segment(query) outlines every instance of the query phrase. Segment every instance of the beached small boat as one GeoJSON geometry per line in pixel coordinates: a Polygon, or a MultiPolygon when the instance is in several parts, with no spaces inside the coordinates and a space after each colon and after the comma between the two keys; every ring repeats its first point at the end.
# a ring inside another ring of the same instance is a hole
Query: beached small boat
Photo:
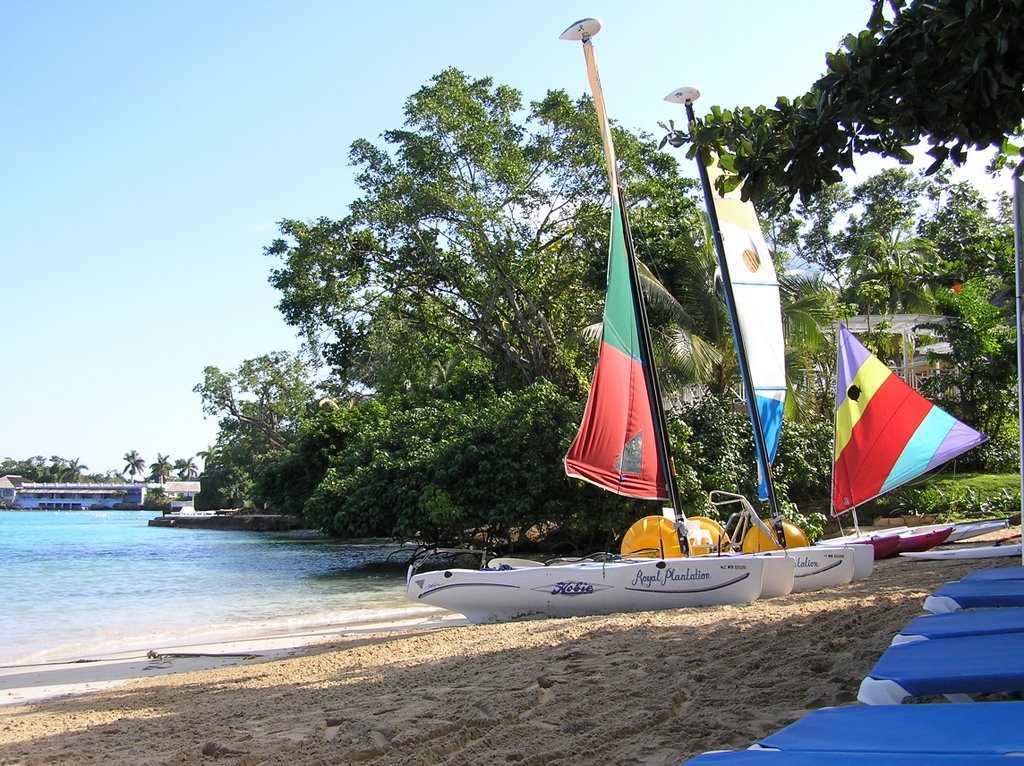
{"type": "Polygon", "coordinates": [[[605,554],[599,559],[540,566],[508,564],[477,570],[451,568],[436,572],[417,572],[411,563],[406,594],[412,600],[459,612],[477,623],[532,617],[578,615],[750,602],[762,595],[765,566],[776,568],[759,557],[688,557],[688,540],[679,532],[685,519],[671,469],[665,416],[627,215],[591,39],[600,29],[600,21],[585,18],[569,27],[561,39],[581,41],[600,127],[611,194],[611,219],[603,327],[598,359],[580,430],[564,461],[567,474],[628,497],[671,502],[682,557],[626,558],[605,554]]]}
{"type": "MultiPolygon", "coordinates": [[[[868,543],[875,547],[875,559],[882,559],[910,552],[921,552],[937,546],[957,542],[1006,528],[1009,524],[1009,520],[1004,518],[909,527],[895,527],[864,534],[819,540],[816,544],[823,546],[832,546],[856,543],[868,543]]],[[[943,556],[937,558],[954,558],[951,556],[943,556]]]]}
{"type": "Polygon", "coordinates": [[[994,519],[960,522],[953,522],[953,530],[945,542],[950,543],[957,542],[1004,529],[1009,526],[1009,518],[1003,518],[1001,519],[994,519]]]}
{"type": "Polygon", "coordinates": [[[928,529],[919,531],[911,529],[897,536],[898,543],[896,549],[897,554],[926,551],[944,543],[952,533],[952,526],[948,526],[938,529],[928,529]]]}
{"type": "Polygon", "coordinates": [[[1009,557],[1020,558],[1022,554],[1022,547],[1021,542],[1000,545],[976,546],[961,546],[916,552],[905,552],[900,555],[907,557],[926,560],[975,559],[1000,558],[1009,557]]]}

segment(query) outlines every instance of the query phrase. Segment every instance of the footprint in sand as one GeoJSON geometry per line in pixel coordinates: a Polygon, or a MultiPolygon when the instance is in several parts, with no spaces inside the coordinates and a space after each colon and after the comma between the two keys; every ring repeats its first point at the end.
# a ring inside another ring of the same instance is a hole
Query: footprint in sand
{"type": "Polygon", "coordinates": [[[394,735],[394,731],[386,727],[379,727],[370,731],[370,736],[377,747],[382,749],[388,747],[392,742],[394,735]]]}

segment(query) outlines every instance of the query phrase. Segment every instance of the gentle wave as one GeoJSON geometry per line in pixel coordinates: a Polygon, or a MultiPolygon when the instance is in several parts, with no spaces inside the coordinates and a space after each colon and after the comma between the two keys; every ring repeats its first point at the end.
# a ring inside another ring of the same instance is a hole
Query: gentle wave
{"type": "Polygon", "coordinates": [[[146,526],[153,512],[0,512],[0,603],[4,603],[4,629],[0,634],[0,666],[92,657],[124,651],[147,650],[169,642],[196,643],[316,629],[359,622],[388,620],[416,614],[421,609],[405,599],[404,570],[382,565],[397,547],[384,541],[342,543],[308,533],[282,534],[153,528],[146,526]]]}

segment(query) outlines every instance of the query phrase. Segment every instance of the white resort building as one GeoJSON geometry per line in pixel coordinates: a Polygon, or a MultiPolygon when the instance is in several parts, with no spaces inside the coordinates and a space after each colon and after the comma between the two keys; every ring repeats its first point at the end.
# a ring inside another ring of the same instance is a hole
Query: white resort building
{"type": "Polygon", "coordinates": [[[193,506],[194,498],[201,490],[201,481],[170,481],[162,483],[46,483],[26,482],[21,476],[0,476],[0,508],[51,510],[73,510],[110,509],[117,505],[143,505],[148,491],[160,490],[171,499],[171,510],[176,511],[193,506]]]}

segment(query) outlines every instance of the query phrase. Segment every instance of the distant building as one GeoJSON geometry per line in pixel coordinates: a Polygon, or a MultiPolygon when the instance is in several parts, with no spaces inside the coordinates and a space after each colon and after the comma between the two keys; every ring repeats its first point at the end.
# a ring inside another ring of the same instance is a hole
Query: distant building
{"type": "Polygon", "coordinates": [[[52,483],[27,482],[21,476],[0,476],[0,500],[7,508],[50,510],[86,510],[94,508],[111,508],[116,505],[143,505],[147,491],[160,490],[171,499],[172,511],[193,506],[195,496],[201,490],[201,481],[171,481],[163,483],[52,483]]]}
{"type": "Polygon", "coordinates": [[[194,498],[201,490],[201,481],[167,481],[162,486],[164,493],[171,498],[171,512],[178,512],[194,510],[194,498]]]}

